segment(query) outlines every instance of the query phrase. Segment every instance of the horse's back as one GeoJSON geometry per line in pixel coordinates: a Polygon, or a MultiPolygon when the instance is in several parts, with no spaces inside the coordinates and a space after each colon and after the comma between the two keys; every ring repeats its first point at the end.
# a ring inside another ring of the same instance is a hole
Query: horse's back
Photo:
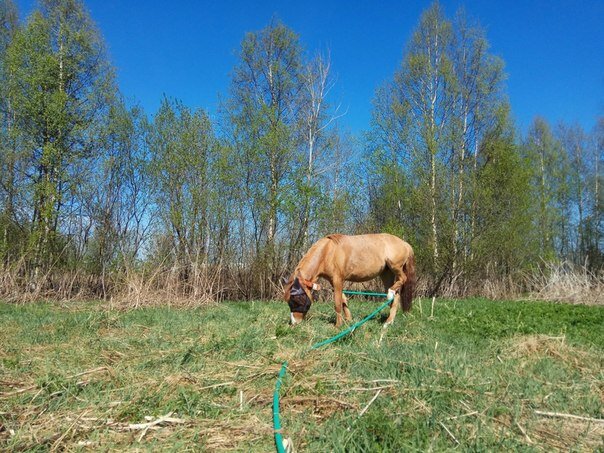
{"type": "Polygon", "coordinates": [[[413,253],[411,246],[406,242],[398,237],[387,233],[380,233],[378,234],[346,235],[338,234],[325,237],[332,242],[333,260],[339,263],[341,267],[346,269],[367,267],[372,269],[375,273],[375,269],[382,268],[386,265],[402,266],[413,253]]]}
{"type": "Polygon", "coordinates": [[[406,254],[413,253],[411,246],[407,242],[400,238],[391,234],[385,233],[376,233],[372,234],[350,235],[337,234],[333,234],[326,237],[332,241],[335,245],[349,246],[355,249],[365,249],[370,248],[388,255],[392,253],[398,254],[402,253],[406,254]]]}

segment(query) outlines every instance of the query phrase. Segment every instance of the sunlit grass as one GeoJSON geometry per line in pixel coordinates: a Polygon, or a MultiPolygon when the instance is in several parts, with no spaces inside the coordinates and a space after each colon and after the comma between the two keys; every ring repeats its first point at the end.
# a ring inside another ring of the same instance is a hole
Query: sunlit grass
{"type": "MultiPolygon", "coordinates": [[[[279,302],[228,303],[196,309],[150,308],[119,312],[101,304],[44,305],[0,305],[0,450],[46,450],[50,448],[109,450],[139,449],[272,451],[273,447],[271,401],[276,375],[283,359],[290,362],[280,401],[285,437],[291,437],[297,451],[415,451],[460,449],[465,450],[592,450],[603,446],[604,424],[592,421],[539,415],[535,411],[559,412],[594,419],[604,419],[604,308],[530,302],[494,302],[481,299],[437,300],[431,317],[431,300],[417,301],[411,315],[399,315],[393,326],[384,331],[379,319],[369,322],[346,339],[313,353],[303,353],[312,344],[337,333],[331,304],[315,304],[308,321],[293,329],[287,326],[287,305],[279,302]],[[152,426],[158,417],[169,415],[169,421],[152,426]]],[[[356,321],[373,310],[376,302],[353,300],[351,306],[356,321]]]]}

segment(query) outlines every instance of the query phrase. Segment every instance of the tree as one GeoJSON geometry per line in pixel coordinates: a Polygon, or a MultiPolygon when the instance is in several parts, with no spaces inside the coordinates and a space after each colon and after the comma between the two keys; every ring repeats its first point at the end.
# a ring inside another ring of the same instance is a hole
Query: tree
{"type": "Polygon", "coordinates": [[[330,198],[326,189],[331,178],[341,177],[339,166],[342,162],[334,162],[334,158],[342,157],[341,150],[336,149],[342,142],[338,136],[337,120],[344,115],[339,113],[339,106],[332,110],[328,97],[335,84],[335,80],[332,74],[330,57],[318,54],[313,58],[304,62],[304,69],[302,73],[303,89],[301,93],[300,124],[300,159],[303,163],[295,177],[297,184],[295,191],[298,195],[298,208],[289,211],[291,227],[287,233],[291,238],[289,242],[287,264],[292,265],[294,261],[300,258],[303,250],[309,245],[312,227],[316,225],[320,214],[318,209],[326,205],[330,198]]]}
{"type": "Polygon", "coordinates": [[[301,112],[304,86],[302,52],[297,35],[281,23],[275,21],[259,32],[246,34],[241,46],[239,61],[235,69],[231,86],[231,96],[226,106],[231,139],[230,149],[235,153],[235,169],[242,184],[243,196],[250,204],[244,203],[244,225],[252,225],[252,236],[256,256],[265,255],[271,268],[276,268],[275,242],[280,220],[286,205],[291,205],[292,181],[301,164],[297,151],[301,138],[301,112]]]}
{"type": "Polygon", "coordinates": [[[505,118],[500,113],[507,108],[502,86],[504,77],[502,61],[488,52],[488,44],[483,29],[460,12],[453,23],[447,19],[438,3],[434,3],[422,16],[405,51],[402,64],[391,81],[379,89],[374,100],[371,131],[369,136],[370,170],[370,198],[371,214],[378,226],[408,237],[416,246],[419,260],[424,263],[424,269],[449,275],[452,280],[463,273],[463,264],[474,257],[477,211],[477,176],[484,162],[479,155],[494,130],[504,127],[499,122],[505,118]]]}
{"type": "Polygon", "coordinates": [[[60,223],[77,202],[73,198],[76,165],[94,155],[99,126],[102,122],[114,91],[112,70],[107,61],[103,41],[81,2],[74,0],[43,0],[39,10],[32,13],[26,25],[17,32],[7,51],[7,69],[11,75],[8,85],[9,96],[13,103],[16,133],[19,137],[21,147],[18,158],[28,175],[30,246],[33,256],[31,262],[36,276],[42,266],[48,266],[61,253],[60,223]]]}
{"type": "Polygon", "coordinates": [[[604,265],[604,217],[603,213],[604,207],[604,196],[602,192],[602,160],[604,157],[604,117],[600,117],[597,122],[593,135],[592,151],[592,173],[590,186],[592,187],[593,193],[592,218],[590,232],[591,230],[590,252],[591,258],[590,262],[595,269],[601,269],[604,265]]]}
{"type": "Polygon", "coordinates": [[[566,216],[574,226],[574,235],[570,237],[572,260],[576,263],[585,264],[587,246],[586,235],[586,221],[588,217],[591,195],[587,181],[588,165],[587,155],[588,151],[587,137],[581,126],[571,126],[564,124],[560,124],[558,132],[566,158],[569,162],[568,185],[568,208],[566,216]]]}
{"type": "Polygon", "coordinates": [[[452,118],[453,125],[452,132],[453,151],[450,166],[450,178],[457,182],[451,186],[452,204],[451,221],[453,225],[452,237],[453,273],[459,258],[458,255],[461,248],[462,259],[466,260],[471,251],[471,245],[474,235],[476,208],[472,195],[476,182],[475,178],[478,170],[479,150],[485,133],[494,127],[500,117],[498,113],[505,103],[503,93],[502,82],[505,78],[502,61],[488,52],[489,45],[482,27],[468,18],[463,10],[457,13],[453,26],[453,37],[450,49],[454,75],[453,93],[455,113],[452,118]]]}
{"type": "Polygon", "coordinates": [[[74,242],[75,261],[93,275],[100,277],[102,295],[104,299],[110,294],[108,276],[130,273],[141,255],[141,250],[147,237],[154,218],[151,208],[151,180],[148,176],[149,171],[149,155],[146,142],[148,126],[146,117],[139,107],[127,108],[122,100],[118,98],[109,110],[106,126],[102,132],[99,151],[93,160],[87,160],[85,165],[79,165],[78,173],[81,177],[77,185],[78,212],[73,218],[78,220],[66,228],[74,242]]]}
{"type": "Polygon", "coordinates": [[[565,228],[561,223],[564,217],[564,200],[566,196],[567,164],[561,144],[554,136],[547,122],[541,118],[536,118],[528,132],[528,136],[525,146],[525,154],[532,170],[532,184],[536,209],[534,213],[536,227],[538,231],[539,255],[546,261],[555,258],[557,244],[565,242],[564,233],[565,228]]]}
{"type": "Polygon", "coordinates": [[[401,67],[396,72],[392,81],[379,90],[374,103],[373,129],[371,140],[374,158],[382,162],[378,167],[386,171],[376,175],[377,186],[373,192],[377,194],[387,194],[391,189],[381,186],[387,181],[392,189],[399,192],[393,197],[385,195],[395,205],[383,206],[380,210],[404,212],[414,211],[419,220],[413,221],[414,231],[430,231],[430,238],[424,234],[414,239],[428,246],[432,253],[421,257],[427,267],[434,270],[440,267],[442,260],[441,238],[447,217],[445,213],[445,194],[450,193],[445,186],[445,164],[451,148],[451,121],[454,110],[454,71],[449,50],[452,42],[452,24],[445,17],[439,4],[435,3],[423,13],[406,49],[401,67]],[[407,205],[403,206],[404,197],[407,205]]]}
{"type": "Polygon", "coordinates": [[[6,59],[6,50],[11,43],[18,28],[18,13],[15,4],[10,0],[5,0],[0,3],[0,226],[1,230],[0,249],[0,260],[8,260],[10,255],[17,255],[15,246],[21,241],[16,241],[20,231],[16,215],[15,202],[17,197],[18,175],[15,161],[16,155],[16,143],[14,131],[14,113],[10,95],[7,89],[10,77],[6,59]]]}
{"type": "Polygon", "coordinates": [[[499,118],[494,127],[487,131],[481,146],[481,158],[478,166],[476,193],[476,230],[473,244],[474,258],[471,264],[475,275],[480,279],[489,278],[502,280],[508,277],[519,277],[523,271],[532,266],[538,256],[538,250],[534,246],[539,243],[536,239],[532,223],[531,207],[532,199],[530,187],[530,167],[521,155],[514,136],[514,130],[509,121],[509,107],[503,105],[498,113],[499,118]]]}
{"type": "Polygon", "coordinates": [[[209,209],[209,194],[212,189],[209,167],[211,157],[216,145],[211,125],[207,115],[203,110],[192,111],[181,103],[164,98],[151,126],[148,141],[151,155],[150,172],[155,187],[154,195],[158,212],[170,237],[171,249],[175,256],[174,263],[178,268],[181,281],[187,281],[191,273],[191,269],[207,260],[210,240],[211,220],[209,209]]]}
{"type": "Polygon", "coordinates": [[[436,269],[439,265],[439,200],[443,193],[438,185],[439,159],[447,153],[450,121],[453,110],[453,97],[450,88],[454,82],[452,63],[447,51],[452,39],[451,24],[444,16],[439,4],[435,3],[422,14],[419,25],[412,38],[401,71],[395,75],[395,82],[400,84],[404,96],[405,110],[410,113],[411,141],[411,148],[418,166],[429,178],[430,223],[432,234],[433,265],[436,269]]]}

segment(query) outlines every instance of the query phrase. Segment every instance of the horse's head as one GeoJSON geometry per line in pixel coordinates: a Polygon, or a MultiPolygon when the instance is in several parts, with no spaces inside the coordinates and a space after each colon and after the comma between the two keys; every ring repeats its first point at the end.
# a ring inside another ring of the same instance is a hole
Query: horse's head
{"type": "Polygon", "coordinates": [[[314,298],[313,295],[313,291],[321,289],[319,285],[298,277],[295,277],[287,283],[284,288],[284,298],[287,301],[291,311],[291,324],[294,325],[300,322],[305,318],[306,314],[309,310],[314,298]]]}

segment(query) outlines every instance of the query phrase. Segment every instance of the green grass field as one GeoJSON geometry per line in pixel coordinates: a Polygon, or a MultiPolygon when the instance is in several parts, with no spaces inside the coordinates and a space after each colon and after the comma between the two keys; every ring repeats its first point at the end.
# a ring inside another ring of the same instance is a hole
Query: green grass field
{"type": "MultiPolygon", "coordinates": [[[[101,303],[8,305],[0,303],[0,450],[19,451],[76,450],[224,450],[272,452],[272,394],[281,360],[291,363],[282,389],[281,408],[284,437],[292,438],[296,451],[441,451],[446,450],[499,451],[604,450],[604,423],[592,419],[604,419],[604,308],[529,302],[494,302],[481,299],[437,300],[431,317],[431,301],[416,302],[411,315],[398,315],[394,325],[383,331],[380,319],[372,320],[344,340],[303,356],[302,352],[313,343],[336,334],[332,304],[314,304],[309,321],[293,329],[287,326],[289,311],[285,302],[228,303],[197,309],[146,308],[121,312],[101,303]],[[563,413],[583,417],[545,416],[535,411],[563,413]]],[[[351,307],[355,321],[372,311],[378,302],[353,299],[351,307]]]]}

